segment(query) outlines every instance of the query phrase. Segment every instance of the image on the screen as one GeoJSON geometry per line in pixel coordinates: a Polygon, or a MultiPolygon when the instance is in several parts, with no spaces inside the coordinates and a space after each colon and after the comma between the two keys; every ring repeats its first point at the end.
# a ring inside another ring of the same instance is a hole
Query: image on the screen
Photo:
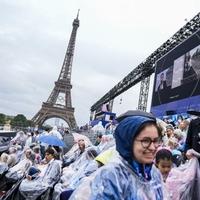
{"type": "Polygon", "coordinates": [[[184,66],[185,55],[184,55],[180,57],[174,61],[173,73],[172,84],[172,89],[177,87],[180,86],[183,78],[184,66]]]}
{"type": "Polygon", "coordinates": [[[163,71],[158,74],[157,75],[156,82],[156,86],[155,91],[158,91],[165,90],[170,87],[171,87],[171,69],[172,67],[169,68],[163,71]]]}
{"type": "Polygon", "coordinates": [[[183,75],[182,84],[185,84],[194,80],[200,78],[200,45],[185,54],[185,58],[184,67],[183,75]]]}
{"type": "Polygon", "coordinates": [[[172,88],[178,87],[178,86],[189,83],[200,78],[200,45],[185,54],[174,61],[173,77],[172,82],[172,88]]]}

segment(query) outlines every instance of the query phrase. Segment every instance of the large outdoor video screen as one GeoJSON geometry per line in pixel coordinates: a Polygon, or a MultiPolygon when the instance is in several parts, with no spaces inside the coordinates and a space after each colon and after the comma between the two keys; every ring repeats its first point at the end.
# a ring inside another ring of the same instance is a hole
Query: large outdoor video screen
{"type": "Polygon", "coordinates": [[[152,98],[151,112],[158,117],[166,115],[166,112],[185,113],[189,109],[194,109],[200,111],[200,30],[188,39],[181,44],[159,60],[156,64],[156,69],[154,82],[154,86],[152,98]]]}

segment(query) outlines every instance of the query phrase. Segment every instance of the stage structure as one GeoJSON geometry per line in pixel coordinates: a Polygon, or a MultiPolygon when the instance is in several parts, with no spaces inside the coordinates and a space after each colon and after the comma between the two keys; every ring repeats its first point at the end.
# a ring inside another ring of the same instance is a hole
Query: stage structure
{"type": "Polygon", "coordinates": [[[185,114],[189,110],[193,110],[200,111],[200,30],[199,30],[186,40],[163,57],[156,62],[156,67],[152,100],[151,112],[157,117],[161,117],[167,115],[185,114]]]}
{"type": "Polygon", "coordinates": [[[180,44],[191,36],[197,31],[200,29],[200,13],[198,13],[193,19],[188,22],[180,29],[170,38],[151,54],[151,55],[135,68],[125,77],[116,85],[91,107],[91,111],[93,114],[96,110],[100,110],[103,104],[106,104],[114,100],[114,98],[121,94],[127,90],[141,81],[142,81],[141,89],[140,94],[138,106],[139,109],[146,110],[149,86],[149,80],[151,79],[145,79],[154,73],[155,71],[155,65],[156,61],[160,59],[169,52],[180,44]]]}
{"type": "Polygon", "coordinates": [[[79,20],[78,18],[79,14],[79,10],[76,19],[74,19],[73,23],[73,27],[71,35],[63,63],[60,74],[57,81],[56,80],[54,88],[52,91],[47,101],[42,103],[42,107],[37,114],[33,117],[32,121],[33,121],[35,125],[41,125],[48,119],[53,118],[55,117],[60,118],[67,122],[70,128],[74,128],[78,125],[76,125],[76,121],[74,115],[74,109],[72,106],[71,95],[71,91],[72,87],[71,82],[72,64],[75,46],[75,42],[77,33],[77,30],[79,26],[79,20]]]}

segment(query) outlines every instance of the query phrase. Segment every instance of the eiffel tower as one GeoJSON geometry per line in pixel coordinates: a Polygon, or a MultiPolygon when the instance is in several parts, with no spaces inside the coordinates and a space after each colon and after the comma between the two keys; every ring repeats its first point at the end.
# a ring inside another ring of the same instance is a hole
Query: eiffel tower
{"type": "Polygon", "coordinates": [[[79,26],[79,9],[78,12],[76,19],[74,19],[73,23],[73,27],[71,35],[65,56],[61,71],[57,81],[56,80],[54,88],[52,91],[47,101],[42,103],[42,107],[38,112],[32,119],[32,120],[36,126],[37,125],[41,126],[47,119],[55,117],[60,118],[67,122],[70,128],[74,128],[78,125],[76,125],[76,121],[74,115],[74,108],[72,107],[71,94],[72,85],[71,84],[71,80],[72,64],[75,46],[75,42],[76,38],[77,30],[79,26]]]}

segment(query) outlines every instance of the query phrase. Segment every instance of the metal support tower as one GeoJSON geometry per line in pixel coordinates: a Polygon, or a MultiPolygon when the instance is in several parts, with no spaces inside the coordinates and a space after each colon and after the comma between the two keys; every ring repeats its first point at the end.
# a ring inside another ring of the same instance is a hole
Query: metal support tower
{"type": "Polygon", "coordinates": [[[139,110],[146,111],[148,98],[149,89],[150,81],[150,76],[149,76],[145,78],[141,81],[140,92],[138,106],[138,108],[139,110]]]}
{"type": "Polygon", "coordinates": [[[111,113],[113,109],[113,107],[114,99],[111,99],[109,102],[109,106],[111,113]]]}

